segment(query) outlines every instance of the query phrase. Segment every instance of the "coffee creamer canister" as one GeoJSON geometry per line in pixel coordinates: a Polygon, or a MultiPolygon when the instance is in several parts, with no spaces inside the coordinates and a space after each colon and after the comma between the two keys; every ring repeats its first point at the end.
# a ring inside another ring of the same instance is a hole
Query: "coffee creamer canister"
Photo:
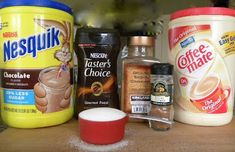
{"type": "Polygon", "coordinates": [[[194,125],[209,126],[217,126],[227,124],[232,120],[233,112],[235,72],[234,68],[235,62],[235,10],[224,8],[213,8],[207,7],[205,8],[194,8],[183,10],[176,12],[171,15],[171,20],[169,24],[169,48],[170,46],[169,56],[170,62],[175,65],[176,82],[175,105],[175,120],[194,125]]]}
{"type": "Polygon", "coordinates": [[[73,88],[72,77],[73,61],[72,57],[73,51],[73,18],[71,9],[65,5],[54,1],[42,0],[30,1],[32,0],[15,0],[7,1],[0,2],[0,55],[1,95],[1,111],[2,117],[6,124],[13,127],[24,128],[33,128],[42,127],[60,124],[65,122],[71,118],[73,114],[73,88]]]}

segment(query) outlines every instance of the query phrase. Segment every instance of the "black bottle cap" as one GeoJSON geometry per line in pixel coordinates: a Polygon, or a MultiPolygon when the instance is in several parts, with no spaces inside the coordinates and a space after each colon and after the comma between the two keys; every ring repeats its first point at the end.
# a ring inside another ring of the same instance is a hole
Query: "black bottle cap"
{"type": "Polygon", "coordinates": [[[173,67],[174,69],[173,65],[172,65],[168,63],[154,63],[151,67],[151,74],[162,75],[172,75],[173,73],[173,67]]]}
{"type": "Polygon", "coordinates": [[[119,32],[113,29],[108,29],[90,28],[78,28],[76,33],[75,40],[75,44],[96,44],[107,45],[120,44],[120,37],[119,32]]]}

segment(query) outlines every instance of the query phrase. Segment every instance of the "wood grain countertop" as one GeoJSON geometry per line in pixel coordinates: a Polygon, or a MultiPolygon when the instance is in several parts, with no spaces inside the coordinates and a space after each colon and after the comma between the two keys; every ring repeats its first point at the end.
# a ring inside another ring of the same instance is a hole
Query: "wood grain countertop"
{"type": "Polygon", "coordinates": [[[235,152],[235,116],[230,124],[220,127],[203,127],[188,125],[176,122],[171,130],[163,132],[155,131],[149,128],[148,127],[147,123],[128,123],[126,127],[125,139],[113,146],[108,146],[104,147],[96,146],[92,147],[83,142],[79,139],[78,122],[75,118],[66,123],[58,126],[36,129],[24,129],[8,128],[0,133],[0,152],[69,152],[100,151],[111,151],[134,152],[235,152]],[[90,147],[92,149],[86,149],[90,147]]]}

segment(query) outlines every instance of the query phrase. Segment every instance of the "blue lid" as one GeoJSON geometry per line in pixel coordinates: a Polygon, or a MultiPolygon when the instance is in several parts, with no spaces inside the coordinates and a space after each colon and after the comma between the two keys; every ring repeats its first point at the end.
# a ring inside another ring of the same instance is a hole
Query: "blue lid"
{"type": "Polygon", "coordinates": [[[2,8],[14,6],[33,6],[46,7],[58,9],[66,12],[70,14],[72,14],[72,9],[68,6],[62,3],[51,0],[2,0],[4,1],[0,2],[0,8],[2,8]]]}

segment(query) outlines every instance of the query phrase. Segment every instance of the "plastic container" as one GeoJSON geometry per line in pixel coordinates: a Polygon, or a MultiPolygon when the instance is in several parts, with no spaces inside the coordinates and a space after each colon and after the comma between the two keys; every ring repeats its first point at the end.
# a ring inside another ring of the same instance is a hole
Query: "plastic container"
{"type": "Polygon", "coordinates": [[[71,118],[73,114],[73,85],[72,81],[73,61],[72,57],[73,51],[73,18],[71,8],[59,2],[44,0],[30,1],[32,0],[15,0],[7,1],[0,2],[0,16],[1,20],[0,33],[0,54],[1,94],[2,107],[1,112],[4,122],[11,127],[24,128],[34,128],[50,126],[60,124],[65,122],[71,118]]]}
{"type": "Polygon", "coordinates": [[[86,110],[79,113],[79,126],[80,136],[83,141],[93,144],[98,144],[102,145],[107,144],[112,144],[117,142],[123,139],[125,132],[125,124],[126,124],[128,120],[128,116],[123,112],[119,110],[112,108],[105,107],[101,107],[99,108],[95,108],[86,110]]]}
{"type": "Polygon", "coordinates": [[[234,45],[235,41],[235,10],[226,8],[208,7],[203,8],[192,8],[176,12],[171,15],[171,20],[169,24],[169,62],[175,65],[175,88],[175,120],[185,123],[204,126],[218,126],[228,124],[232,119],[233,113],[235,78],[235,71],[234,67],[235,63],[235,49],[234,45]]]}

